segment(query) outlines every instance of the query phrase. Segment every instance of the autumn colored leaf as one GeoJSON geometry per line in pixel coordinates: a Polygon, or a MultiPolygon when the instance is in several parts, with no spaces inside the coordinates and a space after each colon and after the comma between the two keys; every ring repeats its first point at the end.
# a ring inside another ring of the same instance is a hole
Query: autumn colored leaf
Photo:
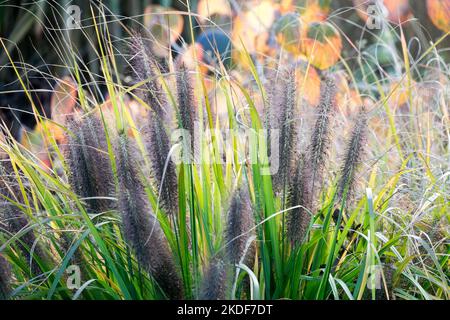
{"type": "Polygon", "coordinates": [[[248,67],[244,52],[244,48],[250,54],[268,55],[271,49],[268,44],[270,36],[269,32],[275,20],[277,12],[277,6],[270,1],[262,1],[249,8],[248,10],[242,12],[233,20],[232,35],[231,37],[234,48],[232,54],[233,60],[245,68],[248,67]]]}
{"type": "Polygon", "coordinates": [[[277,40],[283,49],[293,54],[298,55],[301,53],[301,38],[302,26],[303,24],[300,17],[297,13],[287,13],[279,18],[274,24],[273,30],[275,34],[277,40]]]}
{"type": "Polygon", "coordinates": [[[450,32],[450,0],[427,0],[427,8],[429,16],[434,25],[441,30],[445,32],[450,32]]]}
{"type": "Polygon", "coordinates": [[[261,3],[240,14],[234,19],[232,35],[232,40],[235,47],[238,50],[242,49],[241,40],[244,44],[246,49],[249,53],[260,52],[268,51],[267,42],[270,33],[268,32],[275,20],[276,10],[276,6],[270,1],[262,1],[261,3]]]}
{"type": "Polygon", "coordinates": [[[342,39],[337,29],[329,22],[314,22],[309,24],[302,40],[302,49],[303,53],[308,59],[312,65],[322,70],[327,69],[338,62],[342,48],[342,39]]]}
{"type": "Polygon", "coordinates": [[[283,13],[292,12],[296,11],[296,12],[300,13],[302,20],[306,23],[321,21],[325,21],[330,13],[331,0],[285,0],[280,2],[280,12],[283,13]]]}

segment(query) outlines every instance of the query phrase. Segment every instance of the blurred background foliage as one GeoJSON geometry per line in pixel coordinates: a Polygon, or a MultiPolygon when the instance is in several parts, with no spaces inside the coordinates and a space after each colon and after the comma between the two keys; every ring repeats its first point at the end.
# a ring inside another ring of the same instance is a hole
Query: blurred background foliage
{"type": "MultiPolygon", "coordinates": [[[[210,19],[225,30],[232,24],[237,28],[239,27],[238,12],[254,8],[258,2],[271,2],[276,15],[294,9],[302,13],[303,20],[315,20],[321,9],[325,12],[325,18],[335,23],[347,40],[342,42],[347,55],[351,58],[353,49],[351,43],[356,44],[362,41],[374,44],[378,39],[365,29],[354,25],[361,25],[361,9],[351,9],[367,5],[370,1],[364,0],[284,0],[264,1],[220,0],[210,1],[194,0],[122,1],[118,0],[92,1],[79,0],[45,1],[8,0],[0,2],[0,37],[7,40],[7,46],[14,60],[19,59],[26,63],[36,66],[51,62],[55,63],[51,67],[56,69],[61,62],[61,53],[54,50],[64,27],[64,22],[67,18],[66,9],[73,4],[81,8],[81,22],[83,33],[90,36],[89,40],[78,30],[63,32],[69,35],[72,42],[89,67],[97,70],[99,63],[95,52],[96,46],[95,32],[92,26],[92,14],[97,15],[99,8],[104,8],[112,23],[109,31],[117,40],[126,37],[123,27],[135,27],[140,23],[146,22],[147,27],[159,22],[150,17],[158,10],[157,6],[162,6],[168,11],[190,11],[204,17],[192,19],[195,36],[201,33],[207,23],[204,16],[208,14],[210,19]],[[316,7],[316,1],[322,9],[316,7]]],[[[411,44],[412,55],[419,49],[423,52],[429,45],[430,39],[436,40],[444,32],[437,28],[430,17],[433,12],[426,6],[429,1],[417,0],[390,0],[384,1],[387,8],[394,12],[399,8],[403,13],[400,19],[407,22],[402,25],[407,39],[417,36],[417,41],[411,44]]],[[[177,25],[174,29],[179,29],[181,36],[177,43],[193,43],[188,15],[177,14],[177,25]],[[182,20],[183,25],[179,28],[178,19],[182,20]]],[[[3,48],[0,52],[0,65],[5,65],[8,60],[3,48]]],[[[447,20],[450,13],[445,13],[445,6],[435,10],[447,20]]],[[[438,48],[449,48],[450,41],[448,37],[438,48]]],[[[1,72],[0,81],[6,81],[7,74],[1,72]]],[[[260,16],[271,17],[265,8],[260,16]]],[[[448,1],[437,0],[436,2],[448,6],[448,1]]],[[[444,57],[448,62],[449,52],[443,52],[444,57]]],[[[275,19],[270,19],[271,24],[275,24],[275,19]]],[[[151,30],[159,32],[156,28],[151,30]]]]}
{"type": "MultiPolygon", "coordinates": [[[[409,60],[413,63],[439,39],[439,43],[434,50],[438,59],[438,69],[450,62],[450,37],[442,38],[450,29],[450,0],[379,0],[383,3],[386,17],[385,26],[380,30],[373,30],[367,27],[367,8],[378,0],[198,0],[121,1],[117,0],[99,1],[72,0],[54,1],[25,1],[13,0],[0,2],[0,38],[4,40],[7,51],[0,47],[0,92],[13,91],[17,78],[9,63],[11,59],[17,63],[32,92],[39,94],[39,89],[50,90],[54,87],[54,81],[74,72],[72,65],[79,66],[83,85],[87,86],[98,101],[104,101],[106,92],[101,69],[98,41],[112,40],[117,58],[117,69],[122,81],[126,83],[126,52],[127,42],[133,30],[147,29],[155,44],[153,51],[160,56],[162,63],[168,58],[180,56],[187,65],[198,58],[204,62],[203,71],[207,73],[216,68],[208,68],[217,48],[224,65],[229,69],[236,67],[249,71],[245,64],[245,50],[254,58],[256,66],[271,68],[280,61],[280,48],[291,55],[286,59],[304,65],[302,74],[307,74],[309,90],[308,102],[312,105],[317,104],[320,74],[336,65],[336,70],[346,69],[346,74],[351,74],[353,85],[359,90],[369,94],[375,84],[385,81],[390,82],[401,77],[403,60],[401,36],[404,36],[409,54],[409,60]],[[80,28],[68,29],[66,25],[71,13],[68,7],[77,5],[81,11],[80,28]],[[93,26],[104,16],[111,23],[103,24],[102,36],[98,37],[93,26]],[[112,39],[103,39],[106,33],[112,39]],[[208,50],[212,55],[203,55],[208,50]]],[[[25,105],[26,96],[1,94],[0,105],[25,105]]],[[[421,65],[415,65],[413,70],[415,78],[423,79],[427,66],[427,61],[421,61],[421,65]]],[[[360,99],[355,99],[355,104],[361,104],[360,99]]],[[[40,102],[46,97],[39,97],[40,102]]]]}

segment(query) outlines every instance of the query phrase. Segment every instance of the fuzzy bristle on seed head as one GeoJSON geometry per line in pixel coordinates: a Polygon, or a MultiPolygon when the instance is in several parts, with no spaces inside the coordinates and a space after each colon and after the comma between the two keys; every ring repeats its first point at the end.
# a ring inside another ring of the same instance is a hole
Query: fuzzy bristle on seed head
{"type": "Polygon", "coordinates": [[[7,260],[3,257],[1,253],[0,254],[0,300],[5,300],[9,299],[11,288],[10,289],[11,283],[11,273],[10,266],[7,260]]]}
{"type": "Polygon", "coordinates": [[[327,77],[321,84],[321,92],[320,101],[317,112],[318,112],[309,147],[309,159],[311,162],[312,169],[317,176],[319,176],[325,164],[330,144],[331,122],[331,118],[333,115],[336,108],[336,89],[334,81],[327,77]]]}
{"type": "Polygon", "coordinates": [[[170,154],[170,141],[163,123],[156,113],[151,112],[149,121],[148,132],[146,135],[146,146],[151,164],[151,175],[156,186],[159,202],[161,206],[165,210],[167,214],[176,215],[178,211],[178,182],[175,164],[171,161],[170,154]]]}
{"type": "Polygon", "coordinates": [[[362,161],[364,155],[367,131],[367,116],[365,108],[362,107],[356,119],[351,136],[347,144],[345,157],[341,169],[337,192],[337,199],[341,200],[345,199],[347,206],[352,197],[356,182],[356,177],[357,171],[362,161]]]}
{"type": "Polygon", "coordinates": [[[335,98],[336,90],[334,82],[330,78],[326,78],[322,83],[321,88],[321,96],[318,108],[318,115],[313,130],[310,142],[306,154],[298,158],[293,166],[294,172],[289,182],[288,204],[287,208],[294,208],[287,213],[287,236],[293,245],[297,245],[305,240],[312,216],[315,210],[315,203],[321,187],[324,168],[327,160],[330,146],[331,117],[336,106],[335,98]]]}
{"type": "Polygon", "coordinates": [[[302,170],[303,181],[306,192],[309,196],[309,201],[305,203],[306,208],[314,213],[315,209],[315,201],[319,193],[323,183],[323,173],[328,159],[331,142],[331,134],[332,120],[336,106],[336,87],[334,81],[328,77],[321,83],[321,93],[320,102],[317,110],[318,114],[313,130],[307,152],[305,164],[302,170]]]}
{"type": "Polygon", "coordinates": [[[223,300],[226,298],[227,284],[227,280],[226,267],[223,259],[219,258],[214,258],[210,263],[205,271],[201,286],[200,295],[200,300],[223,300]]]}
{"type": "Polygon", "coordinates": [[[254,261],[255,249],[254,244],[251,239],[254,234],[253,228],[255,227],[254,221],[253,212],[248,192],[246,189],[242,188],[235,191],[234,195],[232,196],[227,218],[227,225],[225,237],[227,257],[232,265],[243,263],[251,268],[254,261]]]}
{"type": "Polygon", "coordinates": [[[189,72],[189,71],[183,63],[178,63],[177,68],[176,80],[177,90],[179,128],[185,132],[187,136],[182,139],[186,139],[184,148],[190,149],[184,151],[186,156],[192,156],[194,151],[195,141],[194,133],[195,131],[195,123],[197,120],[197,108],[193,88],[193,80],[189,72]]]}
{"type": "MultiPolygon", "coordinates": [[[[15,204],[4,198],[0,200],[0,219],[6,226],[5,231],[8,236],[13,236],[22,231],[30,225],[29,217],[15,204]]],[[[33,230],[29,230],[17,238],[16,244],[18,248],[30,263],[31,273],[38,276],[42,271],[36,259],[45,260],[48,258],[37,240],[33,230]]],[[[24,202],[22,191],[19,185],[18,179],[12,165],[11,160],[8,159],[0,161],[0,194],[10,199],[15,202],[20,203],[24,202]]],[[[25,177],[21,175],[22,182],[25,177]]]]}
{"type": "Polygon", "coordinates": [[[90,210],[97,212],[105,212],[114,209],[115,205],[111,198],[114,194],[114,180],[110,157],[109,157],[105,129],[101,120],[97,115],[93,114],[78,120],[72,120],[68,126],[70,133],[67,138],[68,143],[65,156],[69,171],[68,170],[69,183],[78,196],[85,198],[90,210]]]}
{"type": "Polygon", "coordinates": [[[268,144],[270,153],[275,153],[271,155],[272,160],[278,161],[278,170],[273,177],[273,182],[274,188],[277,192],[285,190],[287,178],[291,169],[293,158],[295,154],[297,141],[296,132],[296,128],[295,113],[297,101],[297,92],[295,68],[281,71],[279,76],[279,81],[276,81],[271,92],[269,116],[267,120],[268,134],[268,144]],[[278,130],[278,155],[277,159],[272,159],[276,155],[275,150],[271,150],[271,138],[275,138],[273,130],[278,130]]]}
{"type": "Polygon", "coordinates": [[[125,134],[121,134],[118,138],[116,154],[117,156],[117,166],[119,182],[118,199],[118,209],[122,217],[124,235],[127,242],[133,249],[140,265],[151,275],[167,297],[171,299],[179,299],[183,298],[183,290],[182,283],[166,238],[162,230],[158,220],[152,211],[147,195],[138,170],[139,164],[137,148],[129,138],[125,134]]]}
{"type": "Polygon", "coordinates": [[[311,191],[307,184],[311,179],[309,169],[305,162],[305,155],[301,154],[298,158],[294,166],[294,171],[292,176],[289,181],[287,207],[289,210],[287,213],[287,237],[293,245],[301,243],[305,238],[311,219],[311,214],[307,208],[311,206],[312,198],[311,191]]]}
{"type": "Polygon", "coordinates": [[[133,80],[133,84],[140,84],[139,88],[136,91],[137,95],[157,113],[162,120],[164,118],[167,111],[167,98],[158,80],[161,72],[156,58],[151,49],[151,41],[142,33],[135,32],[130,41],[129,50],[130,57],[129,62],[130,68],[129,72],[133,80]]]}

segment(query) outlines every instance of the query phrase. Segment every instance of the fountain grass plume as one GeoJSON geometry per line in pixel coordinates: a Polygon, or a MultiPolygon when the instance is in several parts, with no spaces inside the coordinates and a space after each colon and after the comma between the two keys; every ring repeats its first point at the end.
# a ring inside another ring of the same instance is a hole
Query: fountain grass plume
{"type": "Polygon", "coordinates": [[[300,154],[294,167],[294,172],[289,181],[287,204],[287,209],[292,208],[287,213],[287,237],[293,245],[301,243],[305,238],[311,219],[311,214],[306,206],[312,202],[312,196],[310,188],[308,188],[307,183],[311,178],[308,166],[305,163],[305,154],[300,154]]]}
{"type": "Polygon", "coordinates": [[[115,208],[115,203],[110,199],[114,194],[114,178],[111,163],[108,152],[105,128],[100,118],[96,114],[92,114],[77,120],[71,120],[69,123],[68,145],[65,153],[65,157],[68,168],[69,183],[78,196],[85,198],[89,209],[96,213],[110,211],[115,208]]]}
{"type": "Polygon", "coordinates": [[[352,198],[355,187],[357,170],[361,164],[364,155],[367,136],[367,116],[365,107],[361,107],[361,109],[357,116],[350,139],[347,144],[344,161],[340,171],[340,177],[338,182],[337,197],[338,201],[345,199],[346,206],[352,198]]]}
{"type": "Polygon", "coordinates": [[[164,124],[166,118],[164,113],[168,111],[168,105],[167,98],[158,80],[158,76],[160,72],[156,58],[151,49],[151,43],[149,39],[144,37],[142,33],[135,32],[132,37],[129,48],[130,54],[130,73],[134,83],[138,83],[143,82],[142,86],[137,90],[138,95],[152,108],[149,114],[146,138],[146,145],[148,154],[151,161],[151,169],[152,179],[156,185],[157,193],[160,194],[160,203],[162,208],[169,214],[176,214],[178,210],[178,192],[176,169],[174,165],[169,158],[170,144],[164,124]]]}
{"type": "Polygon", "coordinates": [[[186,136],[182,137],[185,144],[183,147],[189,149],[184,152],[185,157],[193,155],[195,144],[194,133],[195,123],[197,120],[197,108],[193,88],[193,80],[186,66],[182,63],[178,63],[176,71],[177,100],[178,102],[178,113],[179,129],[183,129],[186,136]]]}
{"type": "Polygon", "coordinates": [[[249,195],[247,190],[242,187],[235,191],[232,197],[228,212],[227,221],[227,225],[225,235],[227,258],[232,265],[243,263],[251,268],[254,261],[255,249],[254,243],[248,244],[248,242],[254,234],[252,230],[255,226],[252,208],[249,195]]]}
{"type": "Polygon", "coordinates": [[[307,195],[303,204],[305,208],[313,212],[316,210],[316,200],[319,194],[323,184],[323,175],[329,156],[329,150],[331,146],[331,134],[332,120],[336,106],[336,87],[334,82],[331,78],[327,77],[322,81],[321,88],[321,92],[317,118],[315,123],[306,155],[305,161],[302,170],[302,175],[304,194],[307,195]]]}
{"type": "Polygon", "coordinates": [[[210,262],[205,272],[201,286],[200,295],[200,300],[223,300],[226,298],[227,286],[227,277],[226,268],[224,260],[219,257],[214,257],[210,262]]]}
{"type": "Polygon", "coordinates": [[[308,160],[305,164],[310,166],[313,181],[312,185],[320,186],[323,172],[328,158],[329,150],[331,141],[330,137],[331,133],[331,119],[336,109],[336,87],[334,81],[330,78],[325,78],[321,85],[321,92],[317,118],[315,124],[308,149],[308,160]]]}
{"type": "Polygon", "coordinates": [[[178,181],[175,164],[170,160],[170,144],[168,136],[163,123],[156,113],[151,112],[149,121],[148,132],[146,135],[146,147],[149,155],[151,166],[151,174],[152,178],[155,183],[160,204],[167,214],[172,215],[176,215],[178,211],[178,181]]]}
{"type": "Polygon", "coordinates": [[[317,118],[313,130],[308,148],[305,155],[296,160],[295,171],[289,184],[288,208],[299,206],[298,208],[292,209],[288,215],[287,228],[287,235],[293,245],[300,243],[305,240],[307,230],[315,210],[316,201],[323,183],[323,174],[329,154],[331,129],[331,119],[336,109],[336,87],[334,81],[330,78],[326,77],[322,82],[321,87],[321,92],[317,118]]]}
{"type": "Polygon", "coordinates": [[[159,82],[160,71],[157,60],[152,50],[151,42],[149,38],[146,38],[144,32],[134,32],[131,39],[129,47],[129,72],[133,80],[133,84],[140,84],[139,88],[135,90],[138,96],[146,103],[163,119],[164,118],[164,114],[167,110],[167,99],[159,82]]]}
{"type": "MultiPolygon", "coordinates": [[[[278,82],[271,91],[270,106],[268,121],[268,136],[270,141],[271,134],[273,130],[279,130],[279,141],[278,158],[279,168],[276,174],[273,175],[273,183],[275,191],[279,192],[285,190],[287,178],[290,173],[292,166],[293,158],[295,154],[297,140],[296,133],[295,111],[297,103],[297,87],[294,67],[289,69],[281,71],[279,76],[274,75],[274,77],[279,77],[278,82]]],[[[269,141],[268,145],[272,145],[269,141]]]]}
{"type": "Polygon", "coordinates": [[[139,263],[153,278],[168,298],[173,299],[179,299],[183,298],[183,290],[182,283],[166,238],[162,230],[158,220],[151,208],[144,186],[140,177],[138,155],[136,151],[136,146],[123,132],[118,138],[116,154],[119,183],[118,192],[118,208],[122,218],[124,235],[127,242],[133,249],[139,263]]]}

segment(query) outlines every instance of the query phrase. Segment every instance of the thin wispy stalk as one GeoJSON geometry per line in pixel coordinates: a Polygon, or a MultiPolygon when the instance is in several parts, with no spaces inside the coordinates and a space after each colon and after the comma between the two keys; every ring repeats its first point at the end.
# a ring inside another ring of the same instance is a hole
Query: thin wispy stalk
{"type": "Polygon", "coordinates": [[[123,228],[123,232],[128,243],[134,250],[139,263],[153,278],[168,298],[173,299],[181,299],[183,296],[183,286],[171,252],[167,241],[157,218],[153,212],[146,194],[144,186],[140,177],[138,155],[132,141],[125,134],[121,134],[118,138],[117,148],[116,152],[119,183],[118,194],[118,209],[122,216],[123,228]]]}
{"type": "Polygon", "coordinates": [[[93,114],[78,120],[70,120],[69,125],[68,144],[65,150],[65,157],[68,168],[68,173],[69,183],[78,196],[84,198],[90,209],[95,212],[105,212],[114,209],[115,204],[111,198],[114,194],[114,180],[110,157],[109,156],[105,129],[101,120],[97,115],[93,114]]]}
{"type": "MultiPolygon", "coordinates": [[[[297,103],[297,90],[295,72],[294,67],[287,70],[281,71],[279,75],[273,75],[277,79],[272,79],[271,83],[274,83],[270,101],[270,107],[268,121],[268,134],[269,140],[268,145],[271,146],[270,139],[273,135],[273,130],[278,130],[279,143],[278,144],[278,171],[273,176],[273,182],[274,188],[277,192],[285,190],[287,178],[291,170],[292,166],[293,157],[295,153],[297,140],[296,133],[295,111],[297,103]]],[[[275,150],[269,150],[272,152],[275,150]]]]}
{"type": "Polygon", "coordinates": [[[223,300],[226,298],[227,286],[227,280],[226,267],[223,259],[217,257],[212,259],[206,270],[202,281],[200,293],[200,300],[223,300]]]}
{"type": "MultiPolygon", "coordinates": [[[[0,194],[3,196],[0,200],[0,217],[5,223],[8,236],[13,236],[30,226],[29,218],[17,204],[23,204],[23,197],[11,160],[7,159],[0,162],[0,194]]],[[[33,231],[34,230],[28,230],[21,235],[17,240],[17,245],[25,258],[30,262],[32,274],[37,275],[41,273],[42,271],[36,259],[46,259],[46,256],[33,231]]]]}
{"type": "Polygon", "coordinates": [[[11,289],[11,271],[10,266],[7,260],[0,253],[0,300],[8,300],[10,295],[11,289]]]}
{"type": "Polygon", "coordinates": [[[227,217],[227,225],[225,235],[227,257],[233,266],[242,262],[249,267],[252,267],[254,261],[255,247],[253,243],[249,245],[248,243],[254,234],[252,230],[255,226],[254,221],[253,212],[249,196],[248,191],[241,187],[241,188],[235,191],[232,197],[227,217]]]}
{"type": "Polygon", "coordinates": [[[356,119],[351,136],[346,147],[346,152],[343,164],[340,171],[340,176],[337,187],[337,199],[341,200],[345,199],[346,206],[352,198],[355,187],[357,170],[361,164],[365,149],[367,134],[367,116],[365,107],[362,107],[356,119]]]}

